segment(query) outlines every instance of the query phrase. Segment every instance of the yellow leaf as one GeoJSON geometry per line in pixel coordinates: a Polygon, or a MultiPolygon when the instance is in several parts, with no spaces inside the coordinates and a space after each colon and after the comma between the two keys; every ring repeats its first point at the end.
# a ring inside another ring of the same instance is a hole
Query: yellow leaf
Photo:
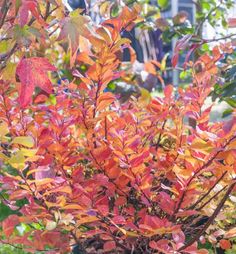
{"type": "Polygon", "coordinates": [[[13,144],[17,144],[25,146],[31,148],[34,146],[34,141],[32,137],[28,136],[17,136],[19,137],[15,137],[12,142],[13,144]]]}
{"type": "Polygon", "coordinates": [[[21,148],[20,150],[24,156],[28,157],[32,157],[36,155],[34,154],[36,154],[38,150],[36,149],[31,149],[21,148]]]}
{"type": "Polygon", "coordinates": [[[13,167],[19,169],[23,168],[25,165],[25,158],[21,151],[19,151],[11,157],[8,161],[9,164],[13,167]]]}
{"type": "Polygon", "coordinates": [[[165,55],[162,60],[161,63],[161,69],[160,67],[161,71],[164,71],[166,68],[166,62],[167,58],[169,55],[169,53],[165,54],[165,55]]]}
{"type": "Polygon", "coordinates": [[[0,159],[2,159],[4,161],[8,161],[9,158],[4,154],[0,152],[0,159]]]}
{"type": "Polygon", "coordinates": [[[126,231],[126,236],[132,237],[136,237],[139,236],[138,233],[137,233],[130,231],[126,231]]]}
{"type": "Polygon", "coordinates": [[[187,161],[193,165],[194,165],[198,162],[196,158],[195,160],[194,156],[193,158],[190,152],[188,151],[190,150],[185,150],[184,154],[180,154],[179,157],[180,158],[181,158],[187,161]]]}
{"type": "Polygon", "coordinates": [[[61,192],[69,194],[73,193],[72,192],[71,187],[69,186],[59,186],[61,187],[55,188],[53,189],[45,192],[44,195],[48,195],[52,193],[56,193],[61,192]]]}
{"type": "Polygon", "coordinates": [[[55,207],[64,207],[66,202],[66,200],[64,196],[59,196],[58,198],[57,196],[57,201],[55,202],[50,202],[45,200],[45,204],[46,204],[48,208],[55,207]]]}
{"type": "Polygon", "coordinates": [[[83,210],[83,207],[77,204],[68,204],[70,205],[66,205],[64,208],[63,206],[63,210],[70,210],[68,209],[74,210],[78,209],[79,210],[83,210]]]}
{"type": "Polygon", "coordinates": [[[3,69],[2,74],[2,78],[8,80],[13,81],[14,83],[15,79],[15,75],[13,75],[11,74],[16,72],[17,63],[16,65],[16,63],[8,62],[5,68],[3,69]]]}
{"type": "Polygon", "coordinates": [[[139,98],[139,103],[143,105],[143,106],[147,106],[150,102],[151,100],[151,96],[148,90],[144,89],[145,88],[141,88],[140,87],[141,95],[139,98]]]}
{"type": "Polygon", "coordinates": [[[180,175],[182,177],[187,179],[191,176],[192,172],[191,170],[184,168],[182,168],[177,165],[176,164],[173,168],[173,172],[174,171],[176,175],[180,175]]]}
{"type": "Polygon", "coordinates": [[[110,2],[106,1],[104,2],[100,5],[100,13],[102,17],[107,17],[110,11],[110,2]]]}
{"type": "Polygon", "coordinates": [[[2,122],[1,124],[0,122],[0,141],[3,142],[7,142],[9,138],[7,137],[5,137],[9,132],[7,123],[6,122],[2,122]]]}
{"type": "Polygon", "coordinates": [[[1,41],[0,44],[0,52],[1,54],[7,52],[8,48],[8,43],[5,39],[4,41],[1,41]]]}
{"type": "Polygon", "coordinates": [[[50,231],[55,229],[57,225],[57,223],[55,221],[47,220],[46,226],[46,230],[50,231]]]}
{"type": "Polygon", "coordinates": [[[8,135],[9,129],[8,131],[8,126],[6,122],[2,122],[1,124],[0,122],[0,137],[5,136],[7,133],[8,135]]]}
{"type": "Polygon", "coordinates": [[[78,218],[79,216],[77,223],[79,225],[87,223],[92,223],[90,222],[98,221],[98,218],[95,216],[88,216],[81,218],[79,215],[78,218]]]}
{"type": "Polygon", "coordinates": [[[205,154],[207,154],[211,152],[213,148],[209,143],[199,138],[195,138],[197,139],[194,139],[191,145],[191,148],[195,150],[197,150],[205,154]]]}
{"type": "Polygon", "coordinates": [[[33,183],[34,181],[36,185],[39,186],[48,184],[54,181],[54,179],[50,178],[43,178],[45,179],[34,180],[33,183]]]}

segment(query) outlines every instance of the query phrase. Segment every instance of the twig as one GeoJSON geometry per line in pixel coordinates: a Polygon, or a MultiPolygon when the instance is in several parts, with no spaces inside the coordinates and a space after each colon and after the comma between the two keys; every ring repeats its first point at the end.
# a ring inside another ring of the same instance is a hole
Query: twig
{"type": "MultiPolygon", "coordinates": [[[[171,220],[174,220],[175,218],[176,212],[177,214],[181,206],[183,201],[184,201],[185,196],[189,186],[193,180],[196,176],[197,175],[204,169],[210,166],[214,160],[220,153],[222,150],[220,149],[213,155],[211,159],[210,159],[204,164],[194,172],[192,176],[191,176],[187,182],[185,187],[178,202],[173,214],[171,220]]],[[[236,138],[236,136],[233,136],[232,138],[228,140],[222,148],[224,148],[232,141],[236,138]]]]}
{"type": "Polygon", "coordinates": [[[210,194],[210,193],[215,187],[224,177],[227,173],[228,172],[224,172],[222,175],[214,184],[200,199],[189,208],[190,210],[195,208],[202,200],[210,194]]]}
{"type": "Polygon", "coordinates": [[[217,196],[224,190],[228,187],[226,186],[223,187],[223,188],[216,193],[208,200],[202,205],[198,208],[195,210],[198,211],[202,210],[202,208],[206,206],[208,204],[217,196]]]}
{"type": "Polygon", "coordinates": [[[45,16],[44,17],[44,21],[46,21],[50,14],[50,2],[47,2],[46,7],[45,16]]]}
{"type": "Polygon", "coordinates": [[[218,38],[211,39],[207,40],[204,40],[202,44],[213,42],[217,42],[217,41],[229,39],[235,36],[236,36],[236,33],[228,35],[218,38]]]}
{"type": "Polygon", "coordinates": [[[213,13],[214,12],[219,8],[221,4],[219,4],[215,6],[216,7],[209,11],[209,12],[199,24],[196,29],[195,34],[197,35],[199,31],[202,27],[205,21],[208,20],[208,19],[213,13]]]}
{"type": "Polygon", "coordinates": [[[1,10],[2,16],[0,23],[0,27],[1,29],[3,25],[6,17],[7,15],[7,13],[11,5],[11,3],[7,4],[7,0],[3,0],[5,1],[3,2],[1,10]]]}
{"type": "MultiPolygon", "coordinates": [[[[162,136],[160,132],[155,148],[157,152],[159,147],[159,146],[161,139],[162,136]]],[[[166,120],[165,120],[162,125],[161,130],[162,132],[164,130],[166,122],[168,121],[166,120]]]]}
{"type": "Polygon", "coordinates": [[[182,251],[193,244],[195,242],[196,242],[212,223],[217,216],[220,211],[224,205],[228,197],[234,188],[236,184],[236,182],[232,183],[226,192],[224,196],[213,213],[204,226],[197,234],[197,235],[190,240],[183,246],[177,250],[178,252],[182,251]]]}

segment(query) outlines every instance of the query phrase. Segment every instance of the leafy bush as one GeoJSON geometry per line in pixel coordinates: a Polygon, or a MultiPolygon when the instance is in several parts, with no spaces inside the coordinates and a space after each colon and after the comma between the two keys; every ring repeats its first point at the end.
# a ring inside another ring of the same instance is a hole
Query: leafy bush
{"type": "Polygon", "coordinates": [[[126,78],[127,73],[123,70],[120,58],[124,48],[129,48],[129,40],[120,37],[121,32],[130,29],[141,20],[139,15],[140,9],[136,4],[131,10],[125,6],[119,16],[103,21],[100,26],[96,26],[78,10],[66,15],[64,8],[55,1],[33,1],[24,0],[20,4],[16,1],[5,1],[5,16],[1,16],[3,30],[6,52],[1,56],[2,62],[0,90],[0,120],[1,197],[4,205],[10,208],[10,213],[2,221],[1,242],[21,246],[27,252],[45,251],[49,253],[69,253],[75,245],[79,253],[180,253],[201,254],[208,253],[207,243],[226,249],[231,249],[231,239],[236,236],[235,219],[235,159],[236,129],[234,112],[229,122],[209,123],[209,114],[211,107],[204,109],[204,102],[211,93],[217,79],[218,69],[216,63],[227,48],[216,46],[211,55],[207,54],[202,55],[195,64],[191,66],[193,83],[185,89],[179,88],[176,97],[172,85],[165,86],[163,98],[152,98],[143,89],[139,98],[132,97],[124,103],[120,103],[118,97],[105,89],[114,80],[126,78]],[[194,119],[196,126],[189,126],[188,118],[194,119]],[[62,79],[60,69],[66,74],[66,79],[62,79]]]}

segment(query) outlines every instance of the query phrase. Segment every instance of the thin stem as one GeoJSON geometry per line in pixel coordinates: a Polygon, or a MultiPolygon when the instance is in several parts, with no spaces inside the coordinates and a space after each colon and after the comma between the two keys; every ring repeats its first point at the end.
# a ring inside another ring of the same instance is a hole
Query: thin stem
{"type": "Polygon", "coordinates": [[[202,205],[198,208],[197,207],[196,211],[200,211],[201,210],[208,204],[216,197],[224,190],[228,187],[226,186],[224,186],[221,190],[216,193],[208,200],[202,205]]]}
{"type": "MultiPolygon", "coordinates": [[[[198,169],[197,169],[189,179],[187,182],[185,187],[182,193],[181,194],[179,201],[177,204],[176,208],[171,219],[174,220],[175,218],[176,212],[177,214],[183,202],[189,186],[195,177],[204,169],[210,166],[216,157],[220,154],[221,150],[220,148],[212,157],[211,159],[210,159],[198,169]]],[[[222,148],[224,148],[232,141],[236,138],[236,136],[233,136],[232,138],[228,140],[222,148]]]]}
{"type": "Polygon", "coordinates": [[[210,194],[210,193],[215,187],[224,177],[227,173],[228,172],[224,172],[222,175],[214,184],[200,199],[188,209],[193,209],[206,197],[210,194]]]}
{"type": "Polygon", "coordinates": [[[8,11],[11,5],[11,3],[9,3],[8,5],[7,0],[4,0],[3,4],[2,5],[1,11],[2,15],[2,17],[0,21],[0,29],[1,29],[5,21],[6,16],[7,16],[8,11]]]}
{"type": "Polygon", "coordinates": [[[219,5],[216,5],[213,9],[209,11],[207,15],[205,16],[203,20],[201,20],[198,26],[197,26],[195,34],[197,35],[201,29],[203,25],[205,22],[206,21],[207,21],[212,14],[219,8],[221,4],[217,4],[219,5]]]}
{"type": "Polygon", "coordinates": [[[217,216],[220,211],[224,205],[228,197],[233,190],[236,184],[236,182],[232,183],[226,192],[224,196],[213,213],[208,220],[202,229],[197,233],[195,237],[194,237],[190,240],[183,246],[176,251],[180,252],[182,251],[193,244],[197,241],[198,241],[201,236],[207,229],[212,223],[217,216]]]}
{"type": "MultiPolygon", "coordinates": [[[[163,133],[160,133],[157,141],[156,145],[155,149],[156,147],[156,151],[158,151],[158,150],[160,143],[162,135],[161,134],[163,133]]],[[[164,130],[167,120],[165,120],[162,125],[161,130],[162,132],[164,130]]]]}

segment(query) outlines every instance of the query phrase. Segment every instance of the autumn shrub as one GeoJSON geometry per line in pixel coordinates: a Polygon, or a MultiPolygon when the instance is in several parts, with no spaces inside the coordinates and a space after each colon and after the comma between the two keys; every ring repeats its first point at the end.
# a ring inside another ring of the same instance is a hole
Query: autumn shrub
{"type": "Polygon", "coordinates": [[[228,122],[210,123],[209,118],[211,106],[206,108],[204,104],[218,78],[217,62],[224,54],[225,48],[216,46],[211,55],[203,54],[196,63],[189,63],[192,70],[193,83],[186,88],[175,91],[171,85],[165,86],[163,98],[156,97],[151,98],[143,89],[139,98],[132,97],[124,103],[120,102],[118,97],[105,89],[110,82],[125,77],[126,72],[121,69],[121,55],[124,48],[130,48],[129,40],[120,37],[120,32],[131,29],[139,20],[139,7],[135,5],[132,10],[124,7],[118,17],[106,20],[97,27],[85,16],[76,11],[66,15],[60,1],[24,1],[17,5],[17,1],[5,1],[6,14],[1,16],[5,39],[9,41],[5,53],[1,55],[0,118],[1,208],[8,211],[1,222],[1,242],[22,248],[27,252],[46,251],[46,253],[70,253],[74,247],[81,253],[177,253],[204,254],[208,252],[204,244],[209,243],[223,249],[231,249],[231,239],[236,236],[234,203],[235,199],[235,156],[236,134],[235,115],[228,122]],[[61,76],[61,69],[73,78],[64,80],[61,76]],[[189,118],[195,119],[196,126],[189,126],[189,118]]]}

